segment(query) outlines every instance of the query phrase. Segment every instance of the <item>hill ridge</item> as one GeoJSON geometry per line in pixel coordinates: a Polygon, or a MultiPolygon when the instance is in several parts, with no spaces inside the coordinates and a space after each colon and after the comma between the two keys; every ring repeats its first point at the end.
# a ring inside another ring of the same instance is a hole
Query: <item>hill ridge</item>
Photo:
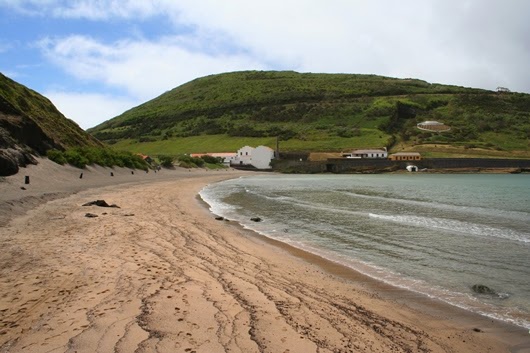
{"type": "Polygon", "coordinates": [[[283,148],[290,150],[337,150],[368,145],[394,147],[401,143],[405,146],[425,144],[442,144],[476,146],[493,149],[527,151],[530,114],[530,95],[521,93],[498,93],[488,90],[433,83],[411,78],[403,79],[373,75],[297,73],[292,71],[241,71],[201,77],[169,90],[163,94],[93,128],[88,131],[101,140],[114,144],[117,148],[175,153],[226,150],[253,138],[257,144],[270,141],[273,137],[280,136],[283,148]],[[432,135],[415,129],[416,124],[423,120],[440,120],[452,126],[451,133],[432,135]],[[214,136],[216,141],[223,137],[224,146],[213,144],[214,136]],[[399,107],[407,107],[409,114],[399,114],[399,107]]]}

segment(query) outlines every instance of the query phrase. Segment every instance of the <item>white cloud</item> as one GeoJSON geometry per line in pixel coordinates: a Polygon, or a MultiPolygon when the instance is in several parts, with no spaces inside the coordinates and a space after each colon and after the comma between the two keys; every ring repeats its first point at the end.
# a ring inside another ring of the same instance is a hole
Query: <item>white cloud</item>
{"type": "MultiPolygon", "coordinates": [[[[492,88],[496,83],[511,84],[515,90],[530,91],[529,75],[526,64],[530,58],[530,22],[526,18],[530,10],[530,2],[523,0],[403,0],[398,2],[391,0],[364,1],[360,0],[305,0],[302,7],[299,0],[271,0],[267,1],[223,0],[80,0],[76,1],[56,0],[20,0],[18,6],[38,5],[51,16],[108,21],[118,18],[135,20],[158,16],[169,18],[177,27],[188,26],[196,31],[187,39],[179,38],[179,45],[159,39],[153,43],[138,43],[153,51],[157,45],[180,59],[190,52],[179,46],[186,40],[204,44],[205,35],[223,38],[219,43],[226,44],[227,37],[237,49],[243,48],[249,58],[259,58],[260,66],[302,71],[368,73],[406,77],[417,77],[434,82],[451,83],[492,88]],[[175,48],[179,48],[184,51],[177,55],[175,48]]],[[[210,62],[227,60],[223,52],[207,56],[210,62]]],[[[216,41],[207,40],[207,47],[216,41]]],[[[2,0],[14,4],[14,0],[2,0]]],[[[87,61],[87,69],[93,65],[87,61]]],[[[236,69],[247,69],[242,65],[236,69]]]]}
{"type": "Polygon", "coordinates": [[[88,37],[72,36],[67,38],[42,40],[40,45],[47,57],[75,77],[86,82],[95,82],[126,91],[126,97],[115,97],[109,94],[71,93],[60,91],[52,91],[46,94],[57,106],[60,111],[86,129],[116,116],[131,108],[157,96],[172,88],[201,76],[239,70],[243,68],[263,69],[263,65],[244,54],[219,54],[211,55],[200,52],[196,44],[190,42],[190,38],[164,38],[156,42],[138,41],[124,41],[108,44],[104,44],[88,37]]]}
{"type": "Polygon", "coordinates": [[[158,1],[140,0],[79,0],[74,2],[65,2],[63,6],[55,7],[52,11],[53,15],[57,17],[72,18],[84,18],[94,20],[105,20],[113,18],[147,18],[159,12],[157,5],[158,1]]]}
{"type": "Polygon", "coordinates": [[[76,93],[60,91],[50,91],[43,94],[50,99],[60,112],[68,118],[77,122],[81,128],[86,129],[93,127],[122,113],[128,109],[143,102],[125,97],[118,97],[109,95],[90,93],[76,93]]]}
{"type": "Polygon", "coordinates": [[[0,6],[8,7],[18,12],[26,15],[41,16],[52,16],[56,18],[82,18],[92,20],[108,20],[114,18],[146,18],[160,12],[160,0],[78,0],[74,1],[68,0],[0,0],[0,6]]]}
{"type": "Polygon", "coordinates": [[[25,15],[34,16],[43,16],[46,9],[57,5],[58,0],[0,0],[0,6],[7,7],[15,11],[25,15]]]}
{"type": "Polygon", "coordinates": [[[156,42],[140,41],[124,41],[108,44],[104,44],[90,38],[81,36],[72,36],[67,38],[57,39],[46,39],[41,42],[41,46],[44,50],[47,57],[68,72],[81,80],[101,82],[113,87],[117,87],[125,90],[133,97],[143,99],[150,99],[181,84],[201,76],[217,73],[238,70],[242,68],[251,68],[260,69],[264,66],[259,62],[244,54],[218,54],[212,55],[199,52],[189,48],[189,39],[176,38],[163,38],[156,42]]]}
{"type": "Polygon", "coordinates": [[[337,0],[325,2],[317,1],[305,1],[303,7],[295,0],[273,0],[258,3],[240,0],[220,3],[214,0],[200,1],[178,1],[180,9],[177,19],[209,30],[223,32],[255,55],[300,71],[370,73],[402,77],[416,77],[436,82],[453,83],[494,89],[501,82],[511,82],[516,90],[530,91],[530,72],[526,67],[530,57],[530,22],[526,18],[530,11],[530,3],[522,0],[453,1],[441,0],[419,1],[412,0],[394,1],[381,1],[337,0]]]}
{"type": "Polygon", "coordinates": [[[120,0],[0,0],[0,5],[16,6],[20,9],[40,9],[42,13],[58,18],[82,18],[100,22],[126,19],[137,26],[139,35],[113,42],[94,37],[88,32],[43,40],[41,46],[47,58],[72,76],[83,81],[95,82],[127,92],[133,101],[145,101],[181,84],[198,77],[221,72],[252,69],[286,69],[307,72],[369,73],[397,77],[413,77],[435,82],[493,89],[502,85],[516,91],[530,92],[530,70],[526,69],[530,58],[530,22],[526,18],[530,10],[530,2],[523,0],[377,0],[372,1],[356,0],[305,0],[302,7],[300,0],[249,1],[245,0],[120,0]],[[174,28],[164,28],[165,37],[142,37],[142,20],[162,16],[174,24],[174,28]],[[187,32],[178,32],[185,27],[187,32]]]}

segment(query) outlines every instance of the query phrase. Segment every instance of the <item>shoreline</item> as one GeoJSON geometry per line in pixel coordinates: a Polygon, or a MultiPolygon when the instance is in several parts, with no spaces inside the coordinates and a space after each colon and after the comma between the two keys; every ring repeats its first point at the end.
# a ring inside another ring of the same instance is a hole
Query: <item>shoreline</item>
{"type": "MultiPolygon", "coordinates": [[[[239,231],[261,242],[277,247],[287,252],[291,255],[299,258],[310,264],[318,266],[326,272],[343,280],[352,282],[367,290],[370,294],[406,307],[436,316],[447,316],[448,311],[456,316],[451,318],[469,329],[482,331],[483,328],[492,329],[500,327],[508,332],[514,332],[521,331],[524,335],[527,329],[514,323],[491,317],[452,304],[438,298],[431,297],[423,293],[400,287],[363,273],[353,268],[320,255],[270,237],[248,228],[236,221],[227,220],[226,226],[235,228],[239,231]]],[[[197,199],[204,210],[214,216],[219,216],[208,209],[210,205],[197,194],[197,199]]],[[[527,347],[530,353],[530,342],[527,347]]]]}
{"type": "Polygon", "coordinates": [[[4,250],[0,255],[0,352],[76,351],[81,352],[106,351],[217,352],[231,351],[248,352],[374,352],[378,351],[415,352],[530,352],[528,334],[525,330],[472,314],[468,315],[447,304],[378,282],[351,269],[245,229],[234,222],[219,222],[197,198],[198,192],[208,184],[243,174],[224,172],[180,171],[163,180],[153,180],[132,184],[106,185],[79,191],[66,197],[45,202],[12,219],[2,232],[1,241],[4,250]],[[85,201],[102,199],[118,204],[121,208],[80,207],[85,201]],[[85,218],[85,212],[96,213],[97,218],[85,218]]]}

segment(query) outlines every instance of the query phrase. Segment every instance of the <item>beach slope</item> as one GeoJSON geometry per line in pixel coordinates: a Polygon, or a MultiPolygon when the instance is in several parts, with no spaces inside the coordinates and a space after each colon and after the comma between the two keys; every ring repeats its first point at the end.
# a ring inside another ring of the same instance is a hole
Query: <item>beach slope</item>
{"type": "Polygon", "coordinates": [[[215,220],[196,196],[206,184],[240,175],[236,172],[180,171],[160,179],[141,182],[99,186],[42,203],[9,218],[1,228],[0,243],[0,352],[356,352],[530,352],[528,334],[521,329],[475,316],[466,316],[440,303],[432,303],[436,310],[424,310],[429,304],[413,305],[378,294],[378,289],[389,291],[362,276],[286,246],[280,246],[225,220],[215,220]],[[81,206],[88,202],[101,199],[120,207],[81,206]]]}

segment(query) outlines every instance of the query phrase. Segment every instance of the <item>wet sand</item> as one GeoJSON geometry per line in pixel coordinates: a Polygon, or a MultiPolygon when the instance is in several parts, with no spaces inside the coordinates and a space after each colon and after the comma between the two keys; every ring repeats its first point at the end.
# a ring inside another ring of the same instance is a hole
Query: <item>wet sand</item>
{"type": "Polygon", "coordinates": [[[334,263],[244,230],[233,222],[215,220],[197,197],[198,190],[210,183],[238,176],[242,172],[177,170],[148,175],[117,168],[111,180],[109,169],[95,168],[86,172],[80,185],[79,170],[45,164],[39,166],[26,190],[20,189],[26,171],[0,181],[0,205],[4,221],[0,232],[0,352],[371,352],[530,352],[530,336],[526,330],[466,312],[419,295],[382,284],[334,263]],[[108,208],[80,205],[101,198],[121,208],[108,208]],[[84,217],[88,212],[98,217],[84,217]]]}

